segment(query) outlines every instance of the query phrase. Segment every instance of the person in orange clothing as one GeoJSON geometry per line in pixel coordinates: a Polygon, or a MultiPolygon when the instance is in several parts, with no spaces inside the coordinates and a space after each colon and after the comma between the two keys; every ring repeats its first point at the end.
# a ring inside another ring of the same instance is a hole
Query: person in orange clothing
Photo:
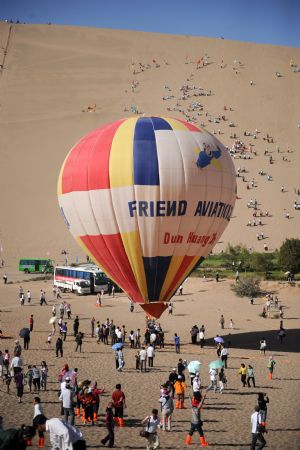
{"type": "Polygon", "coordinates": [[[106,391],[103,389],[98,389],[97,384],[97,382],[96,381],[92,387],[92,392],[94,396],[95,400],[95,403],[93,407],[93,415],[94,421],[97,421],[98,417],[98,413],[100,404],[100,395],[104,393],[106,391]]]}
{"type": "Polygon", "coordinates": [[[112,398],[114,409],[114,419],[115,423],[119,425],[120,427],[124,427],[124,421],[123,417],[124,413],[124,406],[126,409],[126,404],[125,395],[123,391],[121,389],[121,384],[117,384],[115,390],[112,394],[112,398]]]}
{"type": "Polygon", "coordinates": [[[92,388],[89,388],[87,393],[83,395],[83,399],[82,401],[85,412],[85,423],[89,424],[94,425],[94,422],[93,409],[96,402],[94,394],[93,396],[92,388]]]}
{"type": "Polygon", "coordinates": [[[182,375],[178,375],[178,379],[177,380],[174,384],[175,394],[176,392],[177,396],[176,409],[184,409],[184,397],[186,386],[186,384],[184,383],[182,375]]]}

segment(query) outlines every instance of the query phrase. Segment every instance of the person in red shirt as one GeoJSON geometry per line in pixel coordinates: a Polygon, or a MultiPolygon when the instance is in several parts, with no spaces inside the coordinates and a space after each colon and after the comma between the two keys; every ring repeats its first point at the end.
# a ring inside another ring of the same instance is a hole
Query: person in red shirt
{"type": "Polygon", "coordinates": [[[30,318],[29,322],[30,328],[30,332],[34,331],[33,330],[33,326],[34,322],[33,315],[31,315],[30,318]]]}
{"type": "Polygon", "coordinates": [[[123,391],[121,389],[121,384],[117,384],[116,386],[116,390],[112,393],[112,399],[115,412],[114,413],[114,419],[117,426],[118,423],[120,427],[124,427],[124,421],[123,417],[124,411],[124,406],[126,409],[126,404],[125,395],[123,391]]]}

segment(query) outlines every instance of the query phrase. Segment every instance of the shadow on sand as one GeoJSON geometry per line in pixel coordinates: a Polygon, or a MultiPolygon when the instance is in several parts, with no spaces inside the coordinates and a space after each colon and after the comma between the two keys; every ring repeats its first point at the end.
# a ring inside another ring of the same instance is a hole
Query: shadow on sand
{"type": "MultiPolygon", "coordinates": [[[[234,348],[255,350],[259,350],[259,343],[262,338],[266,339],[267,343],[267,352],[274,352],[278,351],[283,352],[300,352],[300,329],[286,329],[286,336],[281,344],[278,339],[278,330],[266,330],[253,332],[228,334],[222,336],[226,343],[230,348],[234,348]]],[[[209,345],[213,346],[214,344],[213,338],[206,340],[206,345],[210,346],[209,345]]]]}

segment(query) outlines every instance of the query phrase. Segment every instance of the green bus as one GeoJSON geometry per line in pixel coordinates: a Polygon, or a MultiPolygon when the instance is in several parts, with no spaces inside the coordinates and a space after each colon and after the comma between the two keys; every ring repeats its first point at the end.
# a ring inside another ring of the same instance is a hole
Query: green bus
{"type": "Polygon", "coordinates": [[[19,262],[19,271],[21,271],[25,273],[31,273],[35,272],[36,273],[53,273],[53,264],[51,260],[49,259],[43,258],[45,259],[42,258],[38,259],[20,259],[19,262]]]}

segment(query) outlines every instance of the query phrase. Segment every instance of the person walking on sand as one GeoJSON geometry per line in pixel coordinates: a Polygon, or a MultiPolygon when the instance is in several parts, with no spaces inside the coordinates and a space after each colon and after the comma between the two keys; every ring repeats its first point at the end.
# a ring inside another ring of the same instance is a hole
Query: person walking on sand
{"type": "Polygon", "coordinates": [[[227,379],[225,375],[224,368],[221,368],[219,374],[218,373],[219,381],[219,392],[221,395],[224,389],[227,384],[227,379]]]}
{"type": "Polygon", "coordinates": [[[83,335],[80,331],[76,336],[75,339],[76,345],[75,352],[77,352],[78,348],[80,353],[81,353],[83,340],[83,335]]]}
{"type": "Polygon", "coordinates": [[[153,409],[151,415],[146,417],[142,422],[142,424],[146,424],[145,430],[147,433],[147,450],[154,450],[159,448],[160,444],[159,438],[157,433],[157,429],[161,427],[161,424],[160,419],[158,416],[158,411],[157,409],[153,409]]]}
{"type": "Polygon", "coordinates": [[[217,369],[213,368],[212,367],[209,371],[210,379],[210,383],[208,387],[206,388],[206,392],[207,392],[212,389],[214,389],[215,394],[217,390],[217,373],[218,375],[217,369]]]}
{"type": "Polygon", "coordinates": [[[31,291],[29,290],[27,290],[27,299],[29,305],[31,302],[31,291]]]}
{"type": "Polygon", "coordinates": [[[219,326],[220,324],[221,329],[224,329],[225,324],[225,320],[223,314],[222,314],[219,321],[219,326]]]}
{"type": "Polygon", "coordinates": [[[205,439],[202,427],[203,423],[201,419],[201,409],[203,405],[206,395],[202,396],[202,400],[200,395],[194,395],[191,400],[192,411],[192,415],[190,427],[190,431],[186,437],[186,442],[185,440],[186,445],[190,445],[191,443],[191,439],[195,431],[199,431],[198,432],[200,436],[200,442],[201,446],[207,446],[209,445],[205,439]]]}
{"type": "Polygon", "coordinates": [[[113,391],[112,396],[112,401],[114,409],[114,418],[115,424],[121,426],[119,427],[123,427],[125,426],[124,419],[124,408],[126,408],[126,398],[124,393],[121,389],[121,384],[117,384],[116,387],[115,391],[113,391]]]}
{"type": "Polygon", "coordinates": [[[73,323],[73,327],[74,337],[76,337],[78,333],[79,327],[79,318],[77,314],[76,316],[73,323]]]}
{"type": "Polygon", "coordinates": [[[30,316],[29,323],[29,327],[31,333],[33,330],[34,321],[33,314],[30,316]]]}
{"type": "Polygon", "coordinates": [[[241,375],[241,381],[244,388],[246,386],[247,370],[247,369],[244,363],[242,363],[238,373],[241,375]]]}
{"type": "Polygon", "coordinates": [[[183,377],[182,375],[178,375],[177,380],[174,384],[174,388],[175,392],[177,395],[176,409],[185,409],[184,404],[185,393],[186,385],[184,381],[183,382],[183,377]]]}
{"type": "Polygon", "coordinates": [[[227,362],[229,354],[228,350],[223,344],[221,347],[221,351],[220,356],[221,360],[224,364],[224,368],[228,369],[227,368],[227,362]]]}
{"type": "Polygon", "coordinates": [[[162,427],[163,431],[171,431],[171,419],[174,409],[174,405],[172,397],[170,396],[168,390],[167,392],[163,392],[161,397],[160,397],[159,401],[161,405],[162,421],[162,427]]]}
{"type": "Polygon", "coordinates": [[[63,342],[60,336],[57,338],[56,345],[56,357],[58,357],[58,353],[60,353],[60,356],[63,357],[63,342]]]}
{"type": "Polygon", "coordinates": [[[261,416],[259,412],[259,406],[257,405],[256,404],[254,413],[251,416],[251,425],[252,441],[250,446],[250,450],[259,450],[263,449],[266,445],[266,440],[264,439],[263,432],[264,426],[263,428],[261,416]],[[257,442],[259,442],[259,446],[257,448],[256,445],[257,442]]]}
{"type": "Polygon", "coordinates": [[[177,334],[176,332],[174,335],[174,337],[175,349],[176,353],[178,353],[179,355],[180,351],[180,338],[177,334]]]}
{"type": "Polygon", "coordinates": [[[247,385],[250,389],[250,382],[252,379],[253,387],[255,387],[255,381],[254,370],[252,366],[250,365],[248,365],[247,374],[247,385]]]}
{"type": "Polygon", "coordinates": [[[268,366],[269,375],[269,379],[272,380],[273,378],[273,374],[276,362],[273,358],[273,356],[270,356],[268,361],[267,368],[268,366]]]}
{"type": "Polygon", "coordinates": [[[262,338],[260,341],[260,354],[264,353],[263,354],[265,355],[267,344],[265,338],[262,338]]]}
{"type": "Polygon", "coordinates": [[[24,386],[24,377],[21,369],[19,372],[15,373],[14,378],[15,383],[16,385],[18,402],[21,403],[22,401],[24,386]]]}
{"type": "Polygon", "coordinates": [[[266,428],[267,410],[267,404],[269,403],[269,399],[267,395],[264,393],[260,392],[259,394],[258,392],[258,400],[257,398],[259,409],[259,413],[261,414],[262,422],[262,426],[263,424],[266,428]]]}
{"type": "Polygon", "coordinates": [[[108,447],[113,449],[114,445],[114,420],[113,411],[112,406],[113,408],[113,402],[109,402],[106,409],[105,420],[105,425],[108,433],[101,441],[101,443],[105,446],[108,441],[108,447]]]}

